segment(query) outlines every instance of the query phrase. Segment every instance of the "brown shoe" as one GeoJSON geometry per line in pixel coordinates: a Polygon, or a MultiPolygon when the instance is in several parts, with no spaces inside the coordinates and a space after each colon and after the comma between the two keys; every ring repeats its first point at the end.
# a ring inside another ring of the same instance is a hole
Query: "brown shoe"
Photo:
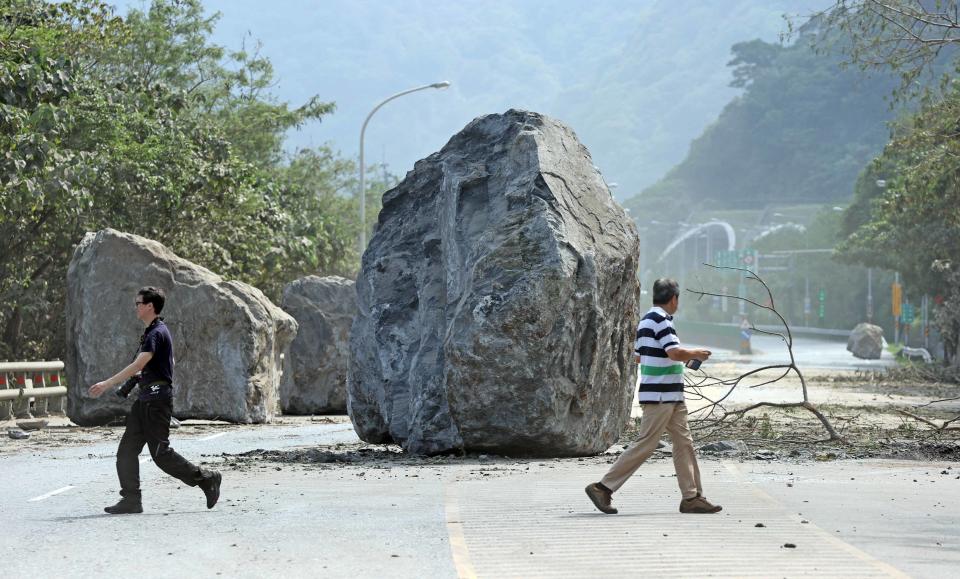
{"type": "Polygon", "coordinates": [[[587,486],[585,490],[586,494],[591,500],[597,509],[606,514],[614,514],[619,513],[617,509],[611,506],[612,492],[605,488],[601,487],[599,483],[594,483],[587,486]]]}
{"type": "Polygon", "coordinates": [[[698,495],[689,499],[684,499],[681,501],[679,509],[680,513],[693,514],[706,514],[720,512],[723,506],[711,504],[706,498],[701,495],[698,495]]]}

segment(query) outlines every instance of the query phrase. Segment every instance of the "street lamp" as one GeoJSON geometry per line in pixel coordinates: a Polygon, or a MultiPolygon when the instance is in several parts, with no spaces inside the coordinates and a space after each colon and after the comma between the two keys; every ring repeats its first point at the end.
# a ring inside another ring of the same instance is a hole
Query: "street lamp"
{"type": "Polygon", "coordinates": [[[371,117],[384,105],[390,101],[405,95],[415,92],[428,89],[444,89],[450,86],[450,81],[443,81],[435,83],[429,84],[406,90],[397,93],[385,99],[375,106],[367,116],[362,126],[360,137],[359,176],[360,216],[360,250],[361,254],[365,250],[366,240],[365,211],[365,184],[364,143],[364,134],[371,117]]]}

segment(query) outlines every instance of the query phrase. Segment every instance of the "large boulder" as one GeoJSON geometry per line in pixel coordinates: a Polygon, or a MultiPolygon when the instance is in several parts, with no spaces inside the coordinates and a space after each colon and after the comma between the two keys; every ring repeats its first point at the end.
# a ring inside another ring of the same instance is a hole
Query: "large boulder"
{"type": "Polygon", "coordinates": [[[883,349],[883,329],[879,326],[867,323],[860,323],[851,331],[847,345],[847,350],[851,352],[854,356],[863,359],[880,359],[883,349]]]}
{"type": "Polygon", "coordinates": [[[179,257],[158,242],[108,229],[86,235],[75,251],[68,270],[67,335],[68,416],[79,425],[104,424],[123,414],[130,403],[108,393],[95,400],[85,393],[89,385],[114,375],[133,359],[143,327],[135,315],[133,303],[138,288],[154,285],[166,291],[167,301],[161,314],[175,339],[174,413],[181,418],[219,419],[239,423],[267,423],[277,411],[282,357],[296,334],[296,321],[268,300],[258,289],[240,282],[226,281],[212,272],[179,257]]]}
{"type": "Polygon", "coordinates": [[[587,151],[568,127],[537,113],[514,110],[478,118],[453,137],[442,150],[418,162],[399,185],[385,194],[375,233],[363,257],[357,288],[359,311],[352,327],[348,409],[358,435],[367,442],[396,442],[412,453],[440,453],[454,450],[483,451],[512,455],[567,456],[600,453],[616,441],[629,417],[636,375],[632,352],[639,287],[637,280],[638,238],[634,224],[614,200],[587,151]]]}
{"type": "Polygon", "coordinates": [[[351,325],[357,310],[355,285],[352,280],[336,276],[326,277],[308,276],[289,283],[284,289],[281,307],[297,321],[299,329],[285,360],[285,368],[280,390],[281,409],[286,414],[344,414],[348,403],[346,386],[349,361],[349,338],[351,325]]]}

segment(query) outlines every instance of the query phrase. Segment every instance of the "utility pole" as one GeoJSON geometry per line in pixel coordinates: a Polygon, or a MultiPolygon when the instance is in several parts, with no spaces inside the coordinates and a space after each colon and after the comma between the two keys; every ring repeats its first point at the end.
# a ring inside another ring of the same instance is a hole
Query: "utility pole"
{"type": "Polygon", "coordinates": [[[892,289],[892,311],[894,318],[894,328],[895,332],[894,337],[894,343],[899,343],[900,329],[900,318],[902,311],[902,287],[900,283],[900,277],[899,272],[895,272],[895,280],[892,289]]]}

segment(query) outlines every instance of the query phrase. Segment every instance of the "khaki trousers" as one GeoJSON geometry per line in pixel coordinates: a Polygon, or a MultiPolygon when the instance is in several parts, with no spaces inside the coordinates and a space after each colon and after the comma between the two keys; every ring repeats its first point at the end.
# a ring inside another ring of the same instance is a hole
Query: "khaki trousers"
{"type": "Polygon", "coordinates": [[[669,433],[673,447],[673,461],[681,494],[684,499],[695,497],[702,492],[699,470],[692,438],[687,421],[687,411],[685,403],[661,403],[657,404],[644,404],[640,426],[639,441],[622,453],[600,482],[612,491],[617,491],[653,453],[664,431],[669,433]]]}

